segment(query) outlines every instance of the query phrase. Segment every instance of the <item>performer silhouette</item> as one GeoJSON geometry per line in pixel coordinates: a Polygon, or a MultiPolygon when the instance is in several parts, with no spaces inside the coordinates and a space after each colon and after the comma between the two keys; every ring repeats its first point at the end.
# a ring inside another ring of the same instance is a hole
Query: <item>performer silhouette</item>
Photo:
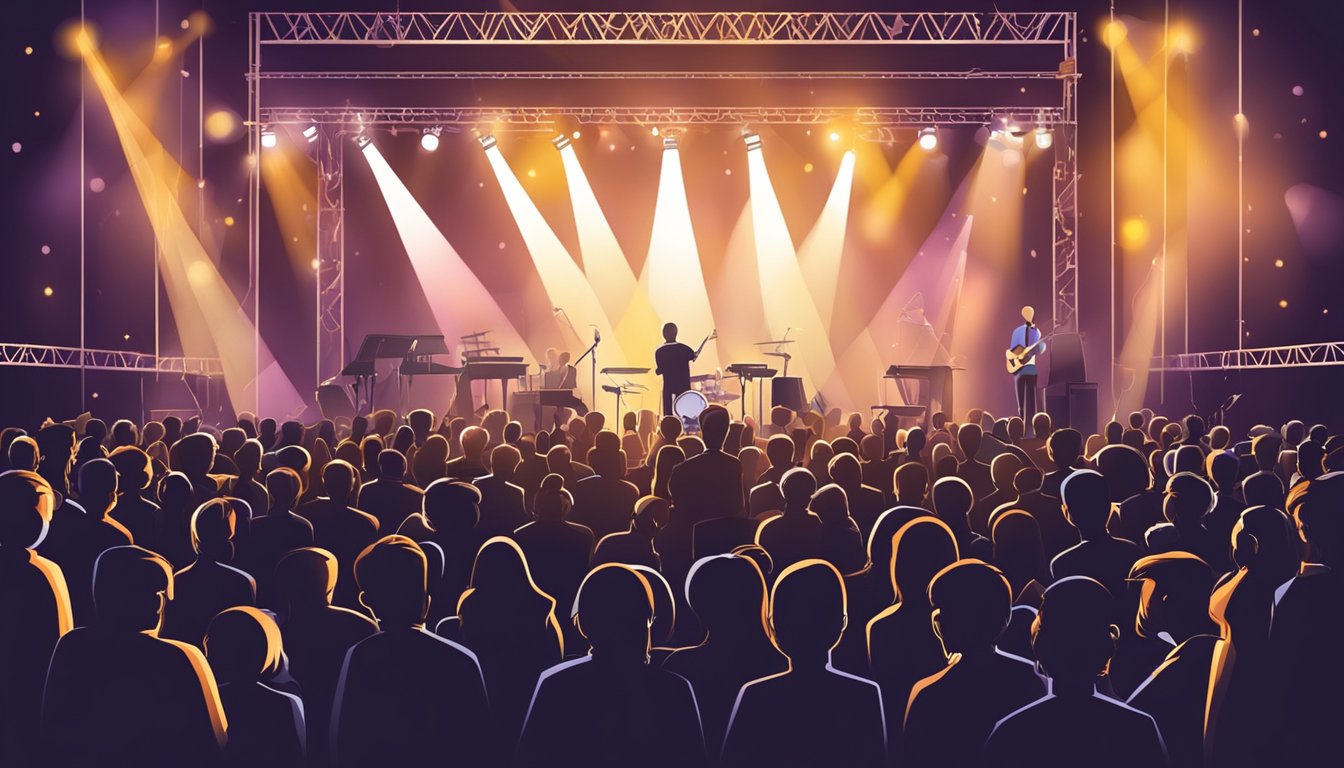
{"type": "Polygon", "coordinates": [[[672,405],[677,396],[690,389],[690,363],[698,357],[698,352],[687,345],[677,341],[678,327],[672,322],[664,324],[662,332],[665,342],[655,350],[656,373],[663,377],[662,397],[663,415],[673,415],[672,405]]]}

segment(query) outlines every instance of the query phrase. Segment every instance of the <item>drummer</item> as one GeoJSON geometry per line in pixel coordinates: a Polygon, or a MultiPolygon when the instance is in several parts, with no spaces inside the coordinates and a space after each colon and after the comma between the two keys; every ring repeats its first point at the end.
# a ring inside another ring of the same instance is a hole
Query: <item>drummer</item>
{"type": "Polygon", "coordinates": [[[678,395],[690,389],[690,364],[698,357],[698,353],[687,345],[677,341],[678,327],[670,322],[663,326],[662,332],[665,342],[655,350],[656,373],[663,378],[662,395],[662,415],[674,415],[673,402],[678,395]]]}

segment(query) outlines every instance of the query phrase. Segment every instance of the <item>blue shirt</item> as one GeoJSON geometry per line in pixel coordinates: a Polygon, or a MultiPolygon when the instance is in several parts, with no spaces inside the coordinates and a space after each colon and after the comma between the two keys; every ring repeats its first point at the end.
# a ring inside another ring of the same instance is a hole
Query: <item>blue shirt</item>
{"type": "MultiPolygon", "coordinates": [[[[1037,343],[1041,338],[1041,334],[1038,328],[1024,324],[1015,328],[1012,334],[1009,346],[1010,349],[1019,346],[1027,348],[1037,343]]],[[[1034,362],[1023,366],[1017,371],[1016,376],[1029,375],[1036,375],[1038,371],[1034,362]]],[[[1035,353],[1037,355],[1044,353],[1047,345],[1042,343],[1037,346],[1035,353]]]]}

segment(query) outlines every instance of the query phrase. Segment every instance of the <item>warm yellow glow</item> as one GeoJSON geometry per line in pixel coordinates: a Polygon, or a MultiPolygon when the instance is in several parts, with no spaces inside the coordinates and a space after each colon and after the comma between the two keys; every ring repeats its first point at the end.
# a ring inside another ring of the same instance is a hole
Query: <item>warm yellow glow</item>
{"type": "Polygon", "coordinates": [[[823,321],[801,269],[796,251],[765,163],[764,150],[747,151],[751,207],[761,296],[770,337],[778,340],[786,335],[798,341],[789,352],[794,354],[789,373],[802,377],[805,392],[810,396],[831,377],[835,363],[828,334],[828,324],[823,321]]]}
{"type": "Polygon", "coordinates": [[[224,223],[226,227],[230,227],[234,226],[235,222],[234,217],[230,216],[226,216],[224,219],[224,223]]]}
{"type": "MultiPolygon", "coordinates": [[[[562,331],[574,333],[570,343],[580,351],[592,343],[591,333],[594,328],[603,335],[603,359],[615,362],[625,360],[618,337],[588,279],[538,209],[511,169],[497,145],[484,151],[498,182],[552,306],[563,309],[569,324],[560,323],[562,331]]],[[[579,379],[581,390],[589,386],[588,375],[580,371],[579,379]]]]}
{"type": "Polygon", "coordinates": [[[1120,232],[1120,244],[1125,251],[1136,251],[1146,246],[1150,235],[1148,224],[1142,217],[1129,217],[1122,222],[1120,232]]]}
{"type": "Polygon", "coordinates": [[[48,297],[52,296],[54,292],[52,286],[46,286],[43,290],[43,294],[48,297]]]}
{"type": "Polygon", "coordinates": [[[224,141],[237,137],[240,127],[240,121],[235,113],[227,109],[220,109],[210,113],[207,117],[204,126],[206,135],[215,141],[224,141]]]}
{"type": "Polygon", "coordinates": [[[829,135],[829,139],[833,142],[837,142],[840,140],[841,136],[839,132],[832,131],[829,135]]]}
{"type": "Polygon", "coordinates": [[[855,151],[848,151],[843,156],[840,168],[821,214],[798,250],[798,260],[803,276],[826,328],[832,327],[832,317],[847,229],[856,158],[855,151]]]}
{"type": "Polygon", "coordinates": [[[1281,299],[1279,302],[1279,307],[1282,308],[1287,308],[1288,306],[1288,301],[1285,299],[1281,299]]]}
{"type": "Polygon", "coordinates": [[[367,160],[438,328],[448,337],[454,339],[469,333],[486,330],[492,331],[492,338],[505,354],[520,354],[527,348],[535,355],[544,352],[544,348],[529,348],[493,297],[430,218],[374,144],[370,143],[359,152],[367,160]]]}
{"type": "Polygon", "coordinates": [[[1114,48],[1118,45],[1126,40],[1128,35],[1128,29],[1124,22],[1118,19],[1107,21],[1102,28],[1102,40],[1105,45],[1110,48],[1114,48]]]}
{"type": "Polygon", "coordinates": [[[309,263],[317,249],[316,237],[317,183],[318,174],[316,164],[304,153],[287,143],[284,148],[262,153],[261,179],[274,214],[293,274],[301,280],[306,279],[306,273],[310,271],[309,263]]]}
{"type": "Polygon", "coordinates": [[[1170,49],[1173,53],[1185,55],[1193,53],[1197,50],[1199,42],[1197,37],[1191,26],[1185,23],[1178,23],[1171,27],[1168,43],[1170,49]]]}
{"type": "MultiPolygon", "coordinates": [[[[648,254],[639,281],[640,289],[646,291],[658,322],[675,322],[681,330],[683,342],[696,343],[716,325],[702,269],[688,205],[679,148],[664,149],[648,254]]],[[[720,359],[718,342],[710,341],[695,366],[697,372],[716,369],[720,359]]]]}

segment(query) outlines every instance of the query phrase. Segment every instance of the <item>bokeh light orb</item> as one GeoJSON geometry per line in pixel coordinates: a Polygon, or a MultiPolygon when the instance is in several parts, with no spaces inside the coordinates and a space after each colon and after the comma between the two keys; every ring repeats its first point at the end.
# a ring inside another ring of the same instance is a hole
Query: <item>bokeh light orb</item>
{"type": "Polygon", "coordinates": [[[237,114],[226,108],[212,111],[206,118],[204,127],[206,135],[211,139],[218,142],[232,141],[238,138],[241,132],[241,121],[237,114]]]}
{"type": "Polygon", "coordinates": [[[106,187],[105,181],[100,177],[93,177],[89,182],[89,188],[92,193],[100,193],[104,191],[106,187]]]}

